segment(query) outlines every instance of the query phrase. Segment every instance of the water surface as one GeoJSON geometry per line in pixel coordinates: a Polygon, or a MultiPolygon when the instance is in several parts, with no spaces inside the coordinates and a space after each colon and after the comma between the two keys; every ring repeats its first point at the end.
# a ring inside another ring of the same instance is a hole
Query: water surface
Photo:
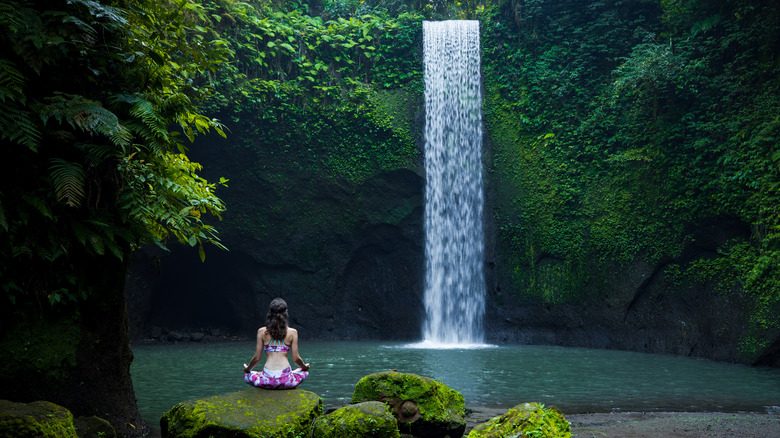
{"type": "MultiPolygon", "coordinates": [[[[542,346],[516,346],[425,349],[400,343],[356,342],[310,342],[302,342],[301,354],[312,366],[310,377],[299,387],[321,395],[327,409],[349,403],[356,382],[366,374],[391,369],[432,377],[461,392],[468,406],[507,408],[526,401],[535,401],[559,407],[564,413],[627,411],[667,411],[776,412],[780,403],[780,370],[759,368],[703,360],[628,352],[542,346]]],[[[180,401],[249,389],[243,381],[242,365],[252,357],[254,342],[227,343],[132,346],[135,357],[131,370],[141,415],[153,427],[159,427],[159,417],[180,401]]]]}

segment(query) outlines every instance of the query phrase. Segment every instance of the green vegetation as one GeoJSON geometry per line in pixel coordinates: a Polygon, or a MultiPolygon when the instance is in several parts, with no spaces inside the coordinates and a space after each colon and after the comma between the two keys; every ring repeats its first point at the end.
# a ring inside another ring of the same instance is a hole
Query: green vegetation
{"type": "Polygon", "coordinates": [[[390,409],[398,420],[401,431],[408,432],[409,426],[415,428],[415,422],[442,425],[445,430],[455,430],[465,427],[465,403],[462,394],[437,381],[414,374],[390,371],[371,374],[362,378],[356,384],[351,403],[359,403],[367,401],[383,401],[389,405],[390,409]]]}
{"type": "Polygon", "coordinates": [[[780,182],[776,147],[780,132],[778,80],[778,6],[746,1],[543,2],[527,0],[493,4],[483,12],[483,55],[486,89],[484,110],[488,135],[494,143],[492,174],[498,185],[497,217],[501,249],[514,290],[548,302],[584,299],[587,293],[604,294],[605,273],[641,260],[655,266],[669,265],[668,280],[675,288],[708,286],[714,294],[739,291],[753,301],[750,335],[743,341],[745,358],[754,358],[779,331],[777,315],[780,310],[777,193],[780,182]],[[726,239],[717,243],[696,241],[697,230],[709,227],[726,239]]]}
{"type": "Polygon", "coordinates": [[[300,438],[310,436],[312,425],[315,419],[323,414],[322,400],[314,393],[298,389],[282,391],[274,391],[253,388],[243,391],[184,402],[175,406],[161,418],[161,428],[166,436],[179,438],[217,436],[231,436],[241,438],[277,437],[282,438],[300,438]]]}
{"type": "Polygon", "coordinates": [[[77,265],[87,258],[115,257],[124,260],[132,248],[143,242],[163,243],[168,236],[201,249],[206,241],[220,245],[214,228],[201,220],[208,213],[218,215],[225,208],[214,194],[214,186],[196,175],[201,166],[186,159],[184,139],[212,130],[222,132],[219,123],[201,114],[195,105],[210,93],[206,74],[215,72],[231,53],[223,40],[204,37],[200,26],[210,21],[198,3],[184,1],[177,4],[144,0],[125,6],[111,6],[89,1],[58,3],[11,1],[0,6],[0,40],[6,49],[0,59],[0,141],[14,159],[3,160],[2,171],[6,182],[0,193],[0,227],[4,231],[0,247],[0,268],[5,296],[11,303],[34,296],[55,304],[82,299],[93,290],[88,279],[82,278],[77,265]]]}
{"type": "Polygon", "coordinates": [[[534,438],[564,438],[571,437],[570,424],[556,408],[546,408],[542,405],[535,403],[525,403],[512,408],[502,415],[476,426],[469,434],[468,438],[495,438],[512,436],[534,438]]]}
{"type": "Polygon", "coordinates": [[[138,1],[102,3],[90,0],[54,1],[9,0],[0,4],[0,144],[7,153],[0,163],[4,184],[0,187],[0,277],[3,281],[0,311],[3,398],[31,400],[47,399],[78,410],[100,409],[123,435],[141,433],[129,376],[131,353],[128,346],[124,294],[126,267],[132,249],[149,241],[163,246],[170,239],[197,247],[203,259],[206,242],[221,246],[207,215],[219,216],[225,206],[215,194],[216,185],[199,177],[200,166],[186,158],[186,144],[207,131],[223,133],[220,123],[204,115],[197,105],[212,93],[208,75],[215,73],[232,53],[226,42],[205,29],[211,19],[197,1],[138,1]],[[23,333],[31,334],[30,345],[21,345],[23,333]],[[49,366],[48,370],[35,374],[32,370],[49,366]]]}
{"type": "MultiPolygon", "coordinates": [[[[38,327],[70,337],[60,344],[37,332],[30,341],[57,344],[52,350],[30,349],[18,339],[3,345],[40,368],[78,366],[77,349],[93,342],[122,357],[117,372],[129,378],[125,314],[115,316],[116,330],[101,326],[91,317],[107,309],[123,309],[122,288],[128,256],[139,244],[177,242],[196,248],[202,260],[207,242],[222,247],[212,223],[226,208],[216,191],[228,180],[201,178],[202,167],[187,157],[187,145],[209,131],[227,137],[236,158],[253,162],[245,174],[225,176],[261,193],[259,202],[234,208],[227,220],[246,233],[310,236],[327,227],[345,235],[365,221],[398,224],[419,206],[410,195],[403,204],[360,210],[362,189],[394,171],[421,174],[422,19],[476,18],[481,20],[485,91],[484,118],[490,146],[500,258],[499,275],[508,279],[510,292],[552,305],[601,298],[613,292],[606,274],[642,263],[657,268],[671,294],[695,287],[726,296],[738,294],[749,306],[749,327],[741,342],[745,360],[753,360],[780,332],[780,151],[776,150],[780,133],[780,5],[746,0],[640,0],[629,2],[596,0],[394,1],[171,0],[55,1],[8,0],[0,6],[0,143],[7,152],[0,165],[0,267],[3,332],[30,331],[31,315],[54,318],[38,327]],[[339,194],[322,198],[322,186],[339,194]]],[[[316,247],[304,242],[289,250],[296,262],[328,258],[327,241],[316,247]]],[[[4,369],[8,382],[15,370],[4,369]]]]}
{"type": "Polygon", "coordinates": [[[338,17],[330,20],[304,15],[297,9],[284,12],[237,2],[214,2],[212,12],[215,17],[222,17],[217,28],[235,51],[235,58],[214,78],[218,93],[211,98],[209,108],[215,112],[229,112],[229,119],[242,126],[243,138],[234,145],[256,149],[274,162],[283,161],[286,173],[290,162],[300,170],[354,183],[360,183],[378,172],[411,166],[419,155],[414,141],[419,134],[411,124],[420,103],[414,93],[421,94],[422,64],[416,45],[420,43],[422,15],[403,13],[393,18],[366,10],[359,16],[338,17]]]}
{"type": "Polygon", "coordinates": [[[314,423],[311,434],[312,438],[321,438],[360,437],[369,436],[379,438],[396,438],[400,436],[397,425],[397,421],[389,411],[386,404],[379,402],[365,402],[340,408],[331,413],[317,419],[314,423]]]}
{"type": "Polygon", "coordinates": [[[58,405],[44,401],[38,401],[28,404],[11,402],[7,400],[0,400],[0,435],[6,437],[29,437],[54,438],[77,438],[77,433],[74,424],[74,418],[70,411],[58,405]]]}

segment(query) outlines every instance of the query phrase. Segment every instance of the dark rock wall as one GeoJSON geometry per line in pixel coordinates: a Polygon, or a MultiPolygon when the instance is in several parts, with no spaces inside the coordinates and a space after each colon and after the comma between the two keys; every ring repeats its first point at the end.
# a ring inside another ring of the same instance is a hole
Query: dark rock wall
{"type": "Polygon", "coordinates": [[[230,251],[208,248],[205,262],[201,263],[194,248],[172,245],[170,252],[147,248],[137,252],[127,286],[131,332],[134,339],[164,336],[167,330],[201,331],[210,334],[251,337],[264,322],[268,304],[274,297],[283,297],[289,303],[291,323],[308,339],[415,339],[419,337],[422,318],[423,241],[422,210],[424,180],[417,169],[399,169],[379,173],[357,184],[322,176],[299,168],[292,162],[270,156],[268,149],[259,144],[256,148],[236,147],[242,135],[240,127],[232,126],[230,139],[196,144],[191,151],[192,159],[205,165],[203,175],[213,181],[222,176],[229,178],[228,188],[219,190],[227,208],[222,221],[217,223],[222,241],[230,251]]]}
{"type": "MultiPolygon", "coordinates": [[[[207,164],[207,178],[230,177],[230,187],[221,193],[228,207],[220,227],[229,252],[210,248],[202,264],[193,248],[174,246],[170,252],[147,248],[137,253],[128,284],[131,336],[135,339],[163,336],[169,329],[248,337],[263,323],[269,301],[280,295],[290,304],[291,323],[308,339],[369,340],[419,340],[423,311],[424,248],[423,221],[424,178],[415,170],[401,169],[377,175],[356,186],[305,173],[295,176],[293,185],[282,189],[269,179],[256,179],[247,169],[264,157],[234,148],[228,139],[194,147],[194,160],[207,164]]],[[[651,265],[640,255],[629,264],[573,266],[569,259],[541,253],[530,268],[538,278],[534,285],[517,284],[512,266],[504,260],[505,244],[497,240],[497,222],[491,213],[497,208],[496,192],[504,189],[486,173],[487,200],[486,235],[487,308],[485,323],[489,342],[543,344],[631,350],[741,361],[738,342],[744,334],[750,301],[737,290],[716,292],[711,284],[680,282],[672,268],[717,255],[717,249],[732,239],[749,239],[749,228],[733,218],[709,218],[689,230],[696,237],[677,257],[651,265]],[[570,291],[544,300],[538,290],[570,291]],[[574,276],[579,287],[570,290],[574,276]]],[[[491,160],[490,139],[486,139],[485,162],[491,160]]],[[[766,353],[763,362],[771,363],[777,357],[766,353]]]]}

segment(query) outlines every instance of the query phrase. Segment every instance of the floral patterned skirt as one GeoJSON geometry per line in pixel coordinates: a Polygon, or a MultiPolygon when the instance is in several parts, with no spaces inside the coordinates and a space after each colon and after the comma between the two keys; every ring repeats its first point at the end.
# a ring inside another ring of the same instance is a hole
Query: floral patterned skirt
{"type": "Polygon", "coordinates": [[[292,371],[290,366],[282,370],[269,370],[264,367],[262,372],[254,371],[244,374],[244,381],[249,384],[260,388],[269,389],[291,389],[296,387],[308,376],[309,372],[298,368],[292,371]]]}

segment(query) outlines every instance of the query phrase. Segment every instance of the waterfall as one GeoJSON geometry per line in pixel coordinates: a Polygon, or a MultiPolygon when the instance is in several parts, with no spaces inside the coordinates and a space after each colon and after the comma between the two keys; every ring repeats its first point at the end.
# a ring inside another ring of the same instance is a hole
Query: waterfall
{"type": "Polygon", "coordinates": [[[423,341],[438,344],[478,344],[484,341],[482,322],[485,304],[483,209],[484,199],[483,195],[481,154],[482,138],[479,27],[479,21],[452,21],[432,22],[424,21],[423,25],[425,104],[425,170],[427,179],[425,193],[425,249],[426,265],[424,302],[427,316],[423,329],[423,341]]]}

